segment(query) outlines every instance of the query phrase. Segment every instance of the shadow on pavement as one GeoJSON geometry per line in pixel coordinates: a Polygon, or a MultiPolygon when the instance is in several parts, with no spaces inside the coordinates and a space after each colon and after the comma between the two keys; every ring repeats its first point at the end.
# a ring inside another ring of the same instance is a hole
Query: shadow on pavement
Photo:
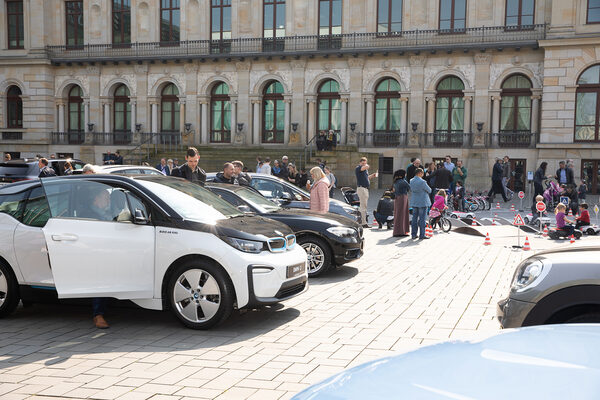
{"type": "Polygon", "coordinates": [[[332,268],[323,275],[317,278],[309,278],[309,285],[314,285],[316,286],[321,285],[342,282],[351,279],[356,276],[359,272],[357,268],[349,266],[344,265],[336,268],[332,268]]]}
{"type": "Polygon", "coordinates": [[[168,311],[154,311],[128,306],[122,307],[121,301],[114,307],[110,307],[106,316],[111,328],[104,330],[98,330],[93,326],[90,305],[37,304],[27,308],[19,307],[15,313],[4,319],[0,325],[0,370],[9,367],[41,362],[46,365],[59,364],[79,355],[92,359],[96,353],[99,359],[112,359],[109,353],[119,353],[114,360],[125,353],[146,352],[170,352],[176,354],[191,354],[198,355],[210,350],[218,350],[220,346],[230,345],[269,333],[275,329],[291,322],[300,315],[300,311],[294,308],[287,308],[282,304],[252,310],[234,311],[229,319],[217,327],[206,331],[193,330],[185,327],[168,311]]]}

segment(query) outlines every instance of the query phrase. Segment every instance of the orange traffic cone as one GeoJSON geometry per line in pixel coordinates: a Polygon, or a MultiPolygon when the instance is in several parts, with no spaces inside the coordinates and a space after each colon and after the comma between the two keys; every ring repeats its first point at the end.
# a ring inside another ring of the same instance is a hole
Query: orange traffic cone
{"type": "Polygon", "coordinates": [[[529,241],[527,236],[526,235],[526,239],[522,249],[524,251],[530,251],[531,249],[529,241]]]}
{"type": "Polygon", "coordinates": [[[569,209],[568,216],[573,216],[572,209],[569,209]]]}
{"type": "Polygon", "coordinates": [[[514,211],[512,212],[516,211],[514,204],[511,204],[511,205],[510,211],[514,211]]]}
{"type": "Polygon", "coordinates": [[[425,231],[426,237],[427,237],[431,238],[433,235],[433,231],[432,227],[428,224],[426,228],[426,233],[425,231]]]}
{"type": "Polygon", "coordinates": [[[478,226],[478,225],[476,221],[476,217],[474,216],[473,215],[471,226],[478,226]]]}
{"type": "Polygon", "coordinates": [[[575,240],[574,235],[571,235],[570,238],[570,242],[571,244],[575,243],[575,240]]]}
{"type": "Polygon", "coordinates": [[[499,202],[497,202],[496,209],[501,209],[501,207],[499,202]]]}
{"type": "Polygon", "coordinates": [[[484,243],[485,246],[491,245],[491,240],[488,232],[486,235],[486,237],[484,243]]]}
{"type": "Polygon", "coordinates": [[[373,228],[378,228],[379,225],[376,219],[374,219],[372,225],[373,228]]]}
{"type": "Polygon", "coordinates": [[[546,225],[544,225],[544,228],[542,236],[544,237],[548,237],[548,226],[546,225]]]}
{"type": "Polygon", "coordinates": [[[495,219],[495,217],[492,221],[492,226],[496,226],[497,225],[495,219]]]}

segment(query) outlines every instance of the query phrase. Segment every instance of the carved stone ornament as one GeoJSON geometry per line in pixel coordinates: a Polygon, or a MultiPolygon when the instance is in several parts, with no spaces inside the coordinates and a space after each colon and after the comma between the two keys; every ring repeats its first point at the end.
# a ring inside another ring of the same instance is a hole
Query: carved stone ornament
{"type": "Polygon", "coordinates": [[[408,142],[409,146],[417,146],[419,142],[419,138],[418,134],[413,132],[414,133],[409,133],[408,138],[408,142]]]}
{"type": "Polygon", "coordinates": [[[270,64],[272,63],[265,65],[265,69],[271,73],[272,73],[277,70],[277,66],[274,64],[270,64]]]}
{"type": "Polygon", "coordinates": [[[188,74],[192,74],[198,71],[198,65],[194,63],[186,63],[184,66],[184,71],[188,74]]]}
{"type": "Polygon", "coordinates": [[[300,144],[300,133],[296,132],[291,132],[290,135],[289,140],[289,144],[300,144]]]}
{"type": "Polygon", "coordinates": [[[89,75],[99,75],[100,71],[99,67],[97,66],[87,66],[86,68],[88,76],[89,75]]]}
{"type": "Polygon", "coordinates": [[[237,62],[235,65],[237,70],[240,71],[246,71],[250,70],[251,66],[251,63],[249,62],[237,62]]]}
{"type": "Polygon", "coordinates": [[[236,134],[234,136],[234,144],[239,145],[243,145],[245,141],[245,135],[241,132],[236,132],[236,134]]]}
{"type": "Polygon", "coordinates": [[[475,64],[484,65],[489,65],[491,62],[492,58],[491,54],[484,54],[478,53],[473,56],[475,64]]]}
{"type": "Polygon", "coordinates": [[[520,57],[518,56],[514,56],[511,61],[513,65],[515,65],[516,66],[521,64],[521,62],[522,62],[520,57]]]}
{"type": "Polygon", "coordinates": [[[409,62],[411,66],[424,66],[426,61],[426,57],[423,55],[411,55],[409,58],[409,62]]]}
{"type": "Polygon", "coordinates": [[[347,60],[348,66],[351,68],[359,68],[364,66],[364,59],[360,58],[351,58],[347,60]]]}
{"type": "Polygon", "coordinates": [[[148,72],[148,65],[146,64],[142,64],[140,65],[136,65],[134,66],[134,70],[136,74],[143,74],[148,72]]]}
{"type": "Polygon", "coordinates": [[[332,63],[329,63],[327,62],[322,64],[322,69],[327,72],[330,72],[333,68],[333,67],[332,63]]]}
{"type": "Polygon", "coordinates": [[[445,64],[448,68],[449,67],[453,66],[455,62],[454,58],[450,57],[448,57],[445,62],[445,64]]]}
{"type": "Polygon", "coordinates": [[[391,62],[388,60],[386,60],[382,62],[381,66],[383,70],[390,70],[391,66],[391,62]]]}
{"type": "Polygon", "coordinates": [[[478,132],[473,135],[473,144],[477,146],[483,146],[485,143],[484,133],[483,133],[478,132]]]}
{"type": "Polygon", "coordinates": [[[304,69],[306,65],[306,60],[294,60],[290,62],[291,67],[294,69],[304,69]]]}

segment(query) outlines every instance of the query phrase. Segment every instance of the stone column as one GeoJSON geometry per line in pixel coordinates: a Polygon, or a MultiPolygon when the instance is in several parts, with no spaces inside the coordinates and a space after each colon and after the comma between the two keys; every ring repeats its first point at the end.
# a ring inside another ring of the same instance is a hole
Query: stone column
{"type": "Polygon", "coordinates": [[[202,117],[201,123],[202,127],[201,128],[201,142],[204,146],[209,143],[209,125],[208,110],[209,102],[204,99],[201,103],[201,119],[202,117]]]}
{"type": "Polygon", "coordinates": [[[182,99],[180,99],[179,104],[180,102],[179,123],[180,126],[179,131],[180,133],[185,131],[185,127],[186,117],[185,113],[186,111],[186,101],[182,99]]]}
{"type": "Polygon", "coordinates": [[[307,100],[308,106],[308,116],[307,139],[307,144],[311,140],[316,136],[316,100],[314,99],[307,100]]]}
{"type": "Polygon", "coordinates": [[[374,101],[373,96],[369,98],[365,98],[366,113],[365,130],[365,145],[370,146],[373,144],[374,118],[374,101]]]}
{"type": "Polygon", "coordinates": [[[464,96],[463,101],[464,99],[464,108],[463,131],[463,146],[468,146],[470,140],[470,136],[471,130],[471,106],[472,96],[464,96]]]}
{"type": "Polygon", "coordinates": [[[340,139],[340,143],[338,144],[346,144],[348,120],[347,115],[348,98],[341,98],[341,118],[340,139]]]}
{"type": "Polygon", "coordinates": [[[90,108],[89,99],[84,99],[84,131],[87,131],[88,129],[88,125],[90,122],[90,108]]]}
{"type": "Polygon", "coordinates": [[[253,130],[253,145],[260,145],[261,141],[260,140],[260,133],[261,129],[260,124],[260,108],[261,100],[252,100],[253,110],[253,124],[252,128],[253,130]]]}
{"type": "Polygon", "coordinates": [[[58,105],[58,131],[61,132],[65,132],[65,103],[63,102],[59,102],[58,105]]]}
{"type": "Polygon", "coordinates": [[[400,131],[405,134],[408,133],[408,101],[409,99],[405,97],[401,97],[403,98],[400,98],[401,104],[401,110],[400,127],[400,131]]]}
{"type": "Polygon", "coordinates": [[[499,143],[500,119],[500,113],[501,97],[498,95],[494,95],[492,98],[492,124],[491,129],[492,137],[491,139],[492,147],[498,147],[499,143]]]}
{"type": "Polygon", "coordinates": [[[292,99],[284,99],[284,104],[285,108],[284,113],[284,144],[288,144],[289,143],[290,131],[290,123],[291,103],[292,99]]]}
{"type": "Polygon", "coordinates": [[[110,107],[111,107],[110,103],[106,102],[108,103],[104,103],[103,107],[104,109],[104,118],[103,133],[107,133],[111,132],[111,114],[110,116],[111,111],[110,107]]]}
{"type": "Polygon", "coordinates": [[[532,96],[531,97],[532,101],[531,122],[531,130],[532,134],[537,134],[539,129],[539,105],[541,97],[542,96],[536,95],[532,96]]]}
{"type": "Polygon", "coordinates": [[[235,142],[235,140],[237,133],[237,101],[235,100],[231,100],[230,102],[231,106],[230,133],[232,142],[235,142]]]}
{"type": "Polygon", "coordinates": [[[158,103],[154,102],[152,103],[151,104],[151,121],[152,125],[151,128],[151,132],[155,134],[159,132],[158,119],[158,103]]]}
{"type": "Polygon", "coordinates": [[[136,131],[136,120],[137,122],[136,113],[137,103],[136,101],[132,101],[131,104],[131,125],[130,130],[132,133],[133,135],[136,131]]]}
{"type": "Polygon", "coordinates": [[[426,132],[424,133],[433,133],[435,130],[435,106],[436,98],[434,97],[428,97],[427,99],[426,97],[427,107],[427,117],[426,132]]]}

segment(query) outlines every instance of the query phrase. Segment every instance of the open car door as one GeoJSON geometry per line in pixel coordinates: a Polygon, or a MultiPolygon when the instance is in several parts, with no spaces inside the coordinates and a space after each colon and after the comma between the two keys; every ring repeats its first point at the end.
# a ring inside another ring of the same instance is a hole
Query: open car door
{"type": "Polygon", "coordinates": [[[153,297],[154,274],[155,229],[149,220],[148,211],[141,200],[125,188],[98,181],[78,179],[45,179],[42,183],[49,205],[51,216],[43,229],[48,249],[51,269],[59,298],[96,297],[112,297],[120,299],[145,299],[153,297]]]}

